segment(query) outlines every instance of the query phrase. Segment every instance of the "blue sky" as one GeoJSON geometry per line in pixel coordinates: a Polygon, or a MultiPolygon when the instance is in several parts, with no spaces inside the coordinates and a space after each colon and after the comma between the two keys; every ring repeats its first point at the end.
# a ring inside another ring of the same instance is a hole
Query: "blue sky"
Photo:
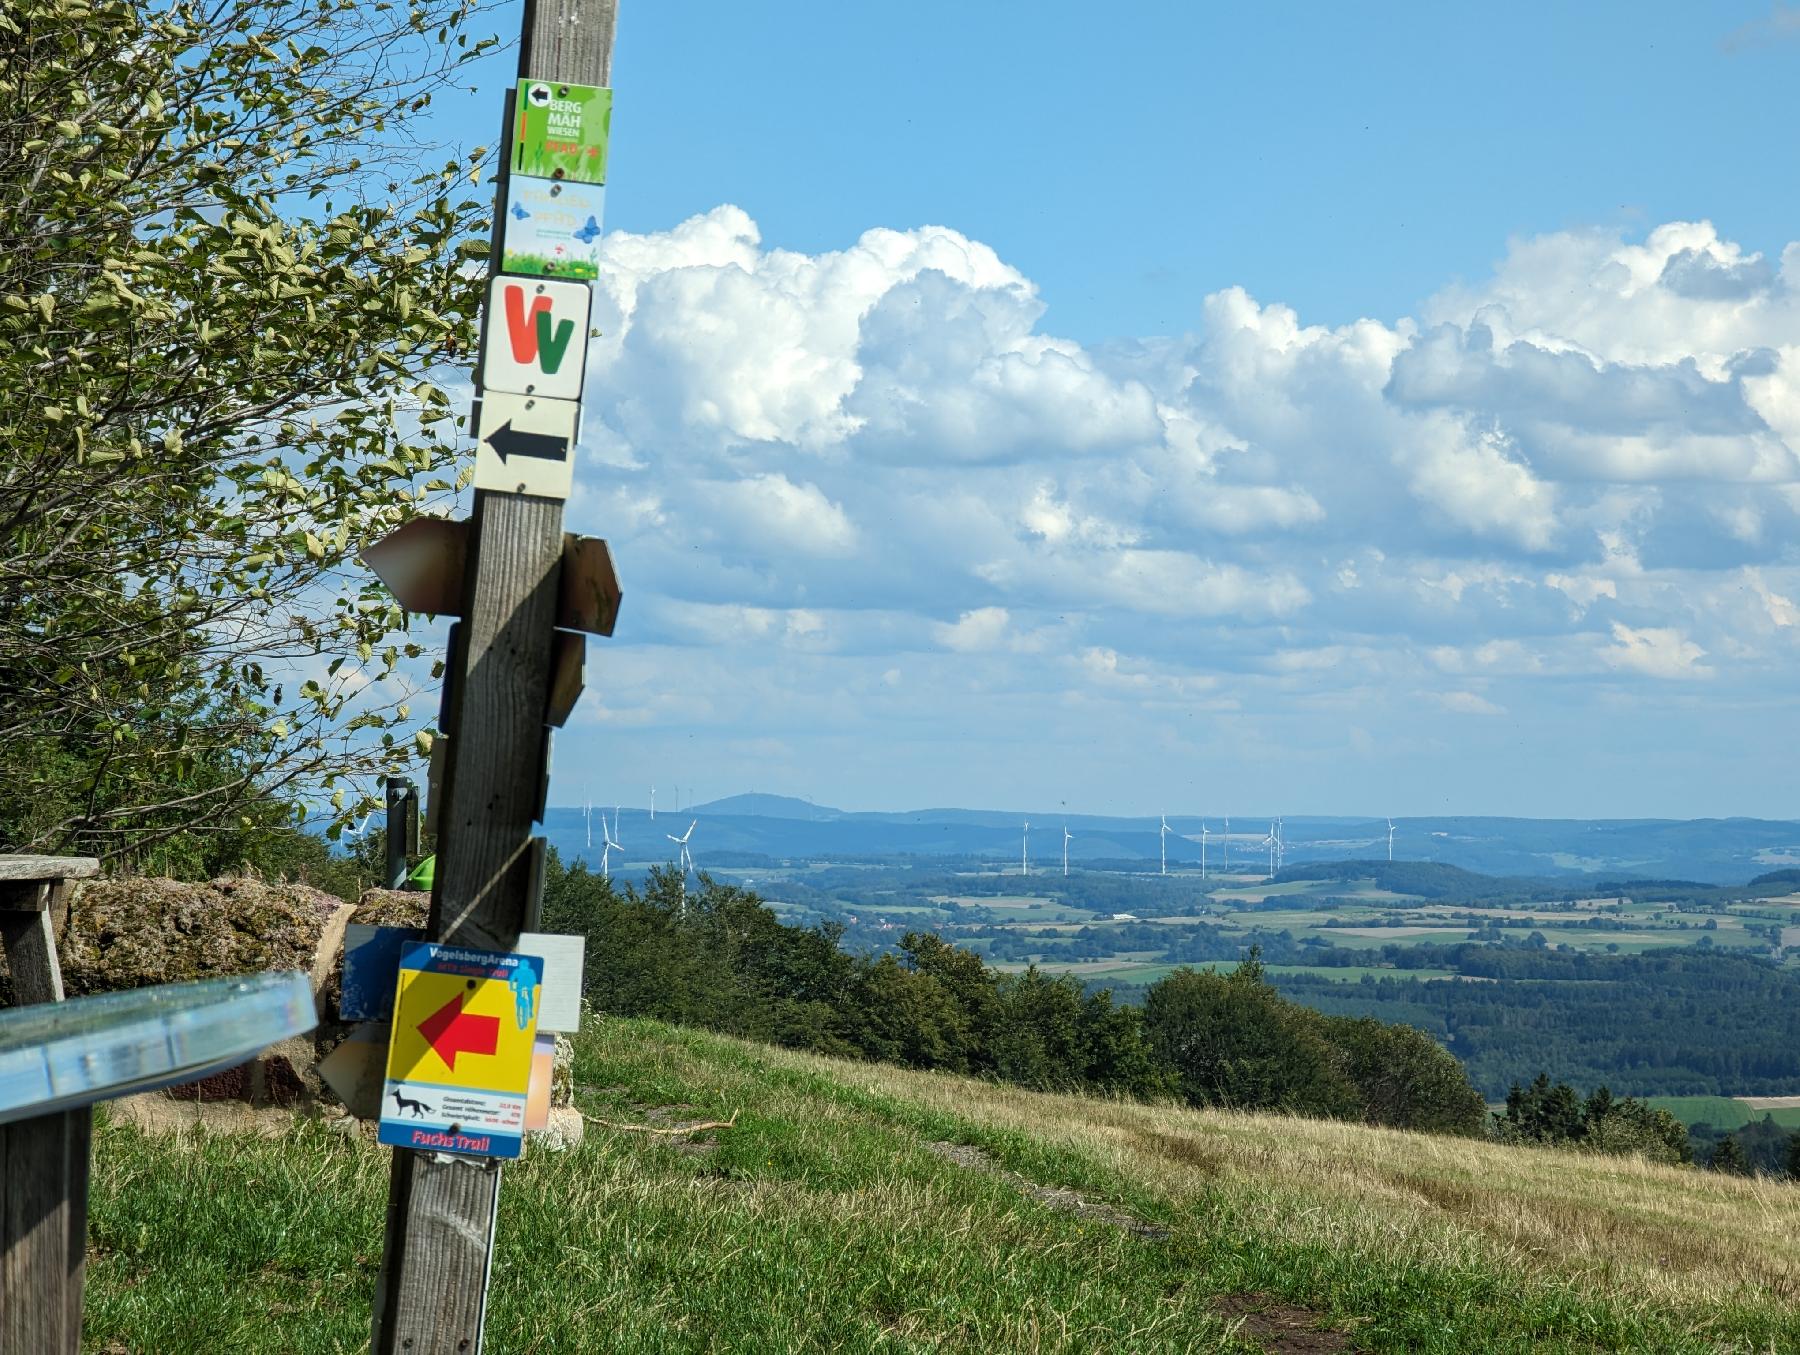
{"type": "MultiPolygon", "coordinates": [[[[1103,812],[1792,816],[1792,688],[1800,618],[1800,276],[1790,90],[1800,74],[1800,9],[1757,5],[1418,6],[966,5],[661,5],[623,4],[605,252],[572,525],[611,539],[628,592],[619,635],[590,654],[590,693],[558,742],[553,799],[643,802],[651,782],[705,798],[758,788],[864,809],[940,803],[1103,812]]],[[[492,135],[486,94],[447,119],[471,141],[492,135]]]]}

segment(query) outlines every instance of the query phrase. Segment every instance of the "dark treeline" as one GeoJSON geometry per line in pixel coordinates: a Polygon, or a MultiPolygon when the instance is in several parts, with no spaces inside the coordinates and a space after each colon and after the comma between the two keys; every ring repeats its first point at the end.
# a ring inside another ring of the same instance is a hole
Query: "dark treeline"
{"type": "Polygon", "coordinates": [[[1072,976],[1001,972],[928,932],[907,933],[896,951],[852,956],[840,946],[841,926],[784,926],[753,892],[707,880],[684,890],[680,875],[658,867],[642,884],[618,889],[580,864],[567,870],[552,852],[546,875],[542,924],[547,930],[582,933],[589,938],[584,993],[596,1010],[616,1015],[652,1017],[815,1051],[985,1076],[1035,1088],[1145,1097],[1173,1095],[1193,1104],[1333,1117],[1444,1133],[1481,1134],[1487,1126],[1483,1102],[1454,1058],[1419,1030],[1354,1016],[1328,1016],[1285,1000],[1266,980],[1255,954],[1229,976],[1182,969],[1149,989],[1141,1009],[1118,1004],[1106,990],[1088,991],[1072,976]]]}
{"type": "Polygon", "coordinates": [[[1714,1169],[1739,1174],[1784,1175],[1793,1180],[1800,1180],[1800,1132],[1793,1132],[1777,1124],[1770,1113],[1733,1131],[1699,1122],[1687,1128],[1692,1159],[1714,1169]]]}
{"type": "Polygon", "coordinates": [[[1310,937],[1296,940],[1289,930],[1261,927],[1233,930],[1207,922],[1192,922],[1177,928],[1140,922],[1111,924],[1104,927],[1085,926],[1073,932],[1015,926],[980,937],[987,955],[997,961],[1020,961],[1035,958],[1047,966],[1109,957],[1126,951],[1153,954],[1157,963],[1184,964],[1237,961],[1251,945],[1259,948],[1265,964],[1367,964],[1366,953],[1346,948],[1334,960],[1329,942],[1310,937]]]}
{"type": "MultiPolygon", "coordinates": [[[[1800,1083],[1800,975],[1759,958],[1693,948],[1621,956],[1528,946],[1461,945],[1404,947],[1405,966],[1454,970],[1462,979],[1425,981],[1403,975],[1344,983],[1307,975],[1281,975],[1277,982],[1284,995],[1323,1011],[1412,1024],[1441,1040],[1460,1057],[1476,1087],[1495,1098],[1547,1065],[1577,1084],[1623,1086],[1636,1095],[1784,1094],[1800,1083]]],[[[1382,956],[1398,955],[1401,948],[1383,947],[1382,956]]]]}
{"type": "MultiPolygon", "coordinates": [[[[1405,860],[1393,861],[1370,860],[1317,862],[1285,867],[1273,877],[1275,883],[1310,881],[1369,881],[1382,890],[1423,899],[1472,903],[1502,897],[1511,899],[1566,898],[1576,886],[1569,880],[1557,882],[1546,878],[1492,877],[1441,863],[1405,860]]],[[[1587,885],[1580,885],[1581,893],[1587,894],[1587,885]]]]}

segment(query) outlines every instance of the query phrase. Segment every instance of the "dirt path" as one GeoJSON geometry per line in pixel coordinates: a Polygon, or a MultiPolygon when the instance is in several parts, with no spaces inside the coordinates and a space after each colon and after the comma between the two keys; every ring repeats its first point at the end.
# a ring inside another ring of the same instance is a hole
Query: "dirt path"
{"type": "MultiPolygon", "coordinates": [[[[1217,1311],[1230,1321],[1235,1332],[1250,1339],[1271,1355],[1335,1355],[1352,1349],[1347,1334],[1323,1327],[1324,1315],[1261,1292],[1223,1294],[1213,1302],[1217,1311]]],[[[996,1175],[1027,1196],[1051,1208],[1110,1225],[1150,1240],[1167,1239],[1170,1231],[1067,1186],[1045,1186],[1001,1167],[979,1146],[938,1141],[925,1144],[927,1149],[959,1166],[996,1175]]]]}

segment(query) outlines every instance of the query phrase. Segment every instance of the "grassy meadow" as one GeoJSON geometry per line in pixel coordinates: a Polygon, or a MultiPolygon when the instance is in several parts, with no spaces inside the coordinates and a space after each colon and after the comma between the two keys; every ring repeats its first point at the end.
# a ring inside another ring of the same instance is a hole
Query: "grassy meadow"
{"type": "MultiPolygon", "coordinates": [[[[511,1165],[505,1174],[487,1340],[490,1352],[881,1351],[1760,1351],[1800,1349],[1800,1187],[1624,1161],[1307,1121],[1037,1094],[955,1077],[822,1059],[647,1022],[592,1019],[577,1043],[578,1104],[620,1124],[737,1119],[691,1138],[592,1127],[580,1148],[511,1165]]],[[[103,1117],[95,1142],[86,1349],[102,1352],[333,1352],[365,1349],[386,1187],[387,1150],[306,1122],[284,1141],[197,1133],[154,1139],[103,1117]]]]}

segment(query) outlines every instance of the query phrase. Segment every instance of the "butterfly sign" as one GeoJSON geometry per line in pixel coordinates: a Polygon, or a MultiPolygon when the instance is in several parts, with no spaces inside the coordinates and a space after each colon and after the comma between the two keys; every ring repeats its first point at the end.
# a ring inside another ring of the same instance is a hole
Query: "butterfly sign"
{"type": "Polygon", "coordinates": [[[514,175],[507,182],[508,206],[504,215],[500,272],[590,281],[598,277],[603,218],[604,187],[575,181],[554,181],[514,175]]]}

